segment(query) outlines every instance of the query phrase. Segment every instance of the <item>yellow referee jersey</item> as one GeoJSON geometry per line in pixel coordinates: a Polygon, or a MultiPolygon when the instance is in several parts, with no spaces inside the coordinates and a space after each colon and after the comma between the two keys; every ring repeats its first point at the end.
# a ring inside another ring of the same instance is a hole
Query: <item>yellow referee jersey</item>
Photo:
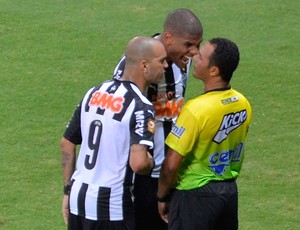
{"type": "Polygon", "coordinates": [[[196,98],[189,101],[184,106],[176,123],[166,140],[166,144],[184,157],[184,159],[180,167],[178,181],[177,189],[182,190],[187,190],[200,187],[213,180],[223,180],[235,178],[239,175],[244,157],[244,149],[246,136],[252,116],[252,109],[247,99],[240,93],[233,89],[219,90],[211,91],[201,95],[196,98]]]}

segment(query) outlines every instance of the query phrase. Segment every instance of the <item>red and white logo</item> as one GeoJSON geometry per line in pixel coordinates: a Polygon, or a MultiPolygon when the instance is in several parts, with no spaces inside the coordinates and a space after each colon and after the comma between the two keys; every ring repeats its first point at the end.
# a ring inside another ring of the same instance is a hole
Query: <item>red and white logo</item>
{"type": "Polygon", "coordinates": [[[108,94],[107,92],[101,93],[103,92],[96,91],[92,96],[89,102],[89,106],[94,106],[98,107],[102,109],[108,109],[114,112],[115,113],[120,113],[123,107],[124,98],[122,97],[118,97],[113,94],[108,94]]]}

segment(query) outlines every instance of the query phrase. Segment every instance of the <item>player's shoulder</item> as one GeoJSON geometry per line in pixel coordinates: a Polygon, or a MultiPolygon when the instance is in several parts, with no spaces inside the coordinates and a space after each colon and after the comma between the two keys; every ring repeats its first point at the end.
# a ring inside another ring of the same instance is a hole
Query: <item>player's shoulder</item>
{"type": "Polygon", "coordinates": [[[94,91],[96,91],[102,88],[103,87],[107,87],[112,84],[114,84],[114,80],[110,79],[108,80],[106,80],[97,85],[90,87],[88,91],[87,90],[86,94],[89,94],[89,92],[94,91]]]}
{"type": "Polygon", "coordinates": [[[131,96],[132,97],[136,100],[136,103],[139,103],[152,106],[152,104],[149,100],[141,91],[135,83],[128,81],[121,81],[125,88],[127,88],[128,92],[131,96]]]}
{"type": "Polygon", "coordinates": [[[152,104],[148,98],[140,91],[136,85],[132,84],[132,88],[136,95],[139,100],[136,101],[139,103],[140,103],[144,104],[148,106],[152,106],[152,104]]]}

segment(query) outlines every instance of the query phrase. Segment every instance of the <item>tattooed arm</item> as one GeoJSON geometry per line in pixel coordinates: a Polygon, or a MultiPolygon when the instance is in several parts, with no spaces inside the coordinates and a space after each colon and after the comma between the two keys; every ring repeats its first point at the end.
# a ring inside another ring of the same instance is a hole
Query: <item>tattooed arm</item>
{"type": "Polygon", "coordinates": [[[62,206],[62,210],[65,223],[67,224],[67,222],[69,214],[69,199],[70,181],[71,177],[75,169],[76,153],[76,145],[71,142],[65,138],[62,138],[61,143],[62,164],[63,175],[64,185],[64,196],[62,206]]]}

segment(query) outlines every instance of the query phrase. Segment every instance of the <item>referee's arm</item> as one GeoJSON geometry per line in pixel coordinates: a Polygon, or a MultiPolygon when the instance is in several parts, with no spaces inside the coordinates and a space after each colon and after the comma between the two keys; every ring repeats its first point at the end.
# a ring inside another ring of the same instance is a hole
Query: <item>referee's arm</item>
{"type": "Polygon", "coordinates": [[[159,213],[161,217],[164,221],[168,223],[168,202],[170,198],[171,192],[175,186],[177,178],[177,174],[179,169],[179,167],[184,157],[174,150],[170,148],[169,148],[166,156],[163,162],[160,173],[160,177],[158,183],[158,190],[157,194],[158,204],[159,213]]]}

